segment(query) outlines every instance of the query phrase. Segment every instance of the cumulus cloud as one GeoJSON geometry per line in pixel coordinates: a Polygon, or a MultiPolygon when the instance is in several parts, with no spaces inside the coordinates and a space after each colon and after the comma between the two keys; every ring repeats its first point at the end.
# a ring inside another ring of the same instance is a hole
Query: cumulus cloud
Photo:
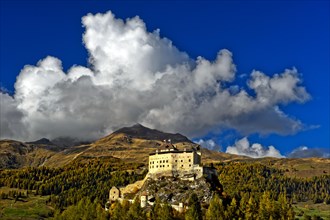
{"type": "Polygon", "coordinates": [[[302,158],[319,157],[330,158],[330,149],[322,148],[309,148],[306,146],[300,146],[292,151],[288,156],[288,157],[293,158],[302,158]]]}
{"type": "Polygon", "coordinates": [[[210,139],[205,140],[201,139],[198,140],[194,142],[200,145],[205,148],[212,150],[220,151],[221,149],[221,148],[214,140],[210,139]]]}
{"type": "Polygon", "coordinates": [[[9,137],[7,138],[14,137],[22,137],[26,136],[26,132],[25,127],[22,122],[23,116],[24,116],[22,112],[21,111],[17,109],[17,105],[16,102],[13,97],[12,97],[6,93],[4,93],[0,92],[0,118],[1,122],[0,125],[1,137],[4,138],[9,137]]]}
{"type": "Polygon", "coordinates": [[[248,156],[254,158],[268,157],[272,157],[283,158],[284,156],[280,154],[279,150],[278,150],[273,146],[271,146],[265,147],[258,143],[254,143],[251,145],[248,140],[247,137],[245,137],[235,143],[235,145],[227,147],[226,153],[248,156]]]}
{"type": "Polygon", "coordinates": [[[236,67],[233,61],[233,54],[226,49],[220,50],[214,60],[208,60],[200,56],[195,60],[174,46],[170,40],[160,36],[160,30],[148,32],[145,24],[138,16],[124,20],[115,17],[111,11],[104,14],[88,14],[81,19],[86,30],[82,38],[89,55],[89,67],[75,66],[64,73],[60,59],[49,56],[41,60],[35,65],[26,65],[21,71],[15,84],[15,95],[11,97],[3,93],[1,95],[1,138],[11,138],[31,140],[43,137],[52,138],[67,136],[84,140],[96,139],[120,127],[139,122],[151,127],[170,132],[180,132],[191,137],[198,137],[214,129],[231,128],[244,133],[267,133],[290,134],[301,130],[304,125],[286,114],[277,106],[294,102],[302,103],[311,98],[301,83],[300,76],[296,69],[288,69],[271,77],[260,71],[253,71],[250,77],[246,77],[248,90],[236,85],[236,67]]]}

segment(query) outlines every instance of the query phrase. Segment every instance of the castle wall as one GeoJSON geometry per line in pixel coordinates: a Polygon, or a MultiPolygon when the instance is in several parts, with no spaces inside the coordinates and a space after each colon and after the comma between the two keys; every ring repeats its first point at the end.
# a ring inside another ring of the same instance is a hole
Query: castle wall
{"type": "Polygon", "coordinates": [[[176,173],[179,175],[191,174],[195,174],[197,178],[201,177],[203,172],[203,167],[200,166],[201,160],[201,156],[199,152],[193,151],[174,151],[169,150],[165,151],[161,151],[149,156],[149,174],[156,174],[160,173],[166,175],[172,175],[176,173]]]}

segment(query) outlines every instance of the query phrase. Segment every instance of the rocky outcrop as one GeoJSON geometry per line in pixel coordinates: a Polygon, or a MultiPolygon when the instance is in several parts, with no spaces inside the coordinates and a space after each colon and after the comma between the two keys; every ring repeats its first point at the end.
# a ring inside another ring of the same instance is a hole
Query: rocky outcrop
{"type": "Polygon", "coordinates": [[[221,193],[222,188],[219,182],[215,183],[203,177],[193,181],[183,180],[179,178],[171,177],[161,177],[157,180],[148,178],[143,186],[140,190],[138,194],[144,193],[148,195],[148,199],[159,198],[163,202],[167,202],[171,204],[177,204],[182,203],[187,204],[189,198],[192,193],[196,193],[199,199],[203,203],[208,203],[212,197],[214,193],[221,193]]]}

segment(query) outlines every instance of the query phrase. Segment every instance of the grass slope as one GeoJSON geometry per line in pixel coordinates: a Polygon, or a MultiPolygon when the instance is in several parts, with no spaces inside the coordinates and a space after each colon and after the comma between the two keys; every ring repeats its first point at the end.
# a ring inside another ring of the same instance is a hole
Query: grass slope
{"type": "MultiPolygon", "coordinates": [[[[6,199],[0,199],[0,219],[5,220],[10,220],[23,219],[27,220],[38,219],[44,219],[52,216],[53,211],[52,207],[48,206],[46,202],[50,196],[39,196],[29,195],[28,198],[21,198],[16,201],[12,198],[6,199]]],[[[21,190],[15,188],[1,187],[0,192],[8,192],[12,190],[21,191],[21,190]]]]}

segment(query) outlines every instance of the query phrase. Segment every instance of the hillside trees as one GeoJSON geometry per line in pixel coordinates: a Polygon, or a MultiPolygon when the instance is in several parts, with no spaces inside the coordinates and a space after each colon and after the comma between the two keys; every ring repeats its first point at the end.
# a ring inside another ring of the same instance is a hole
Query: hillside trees
{"type": "MultiPolygon", "coordinates": [[[[329,203],[330,185],[330,175],[325,175],[306,179],[288,177],[280,170],[257,163],[223,163],[215,165],[218,171],[220,181],[226,194],[221,195],[215,194],[209,205],[201,204],[206,208],[204,216],[207,219],[294,219],[294,213],[291,203],[298,201],[310,201],[329,203]]],[[[94,213],[102,213],[94,219],[108,218],[109,216],[102,214],[103,206],[108,198],[108,191],[113,186],[123,186],[144,178],[146,172],[139,169],[140,164],[120,163],[105,159],[88,159],[90,160],[75,161],[65,167],[57,168],[40,167],[36,168],[27,168],[16,170],[0,170],[0,186],[3,186],[20,189],[21,195],[17,194],[17,199],[32,193],[50,196],[47,203],[57,209],[56,219],[64,218],[69,219],[82,209],[89,210],[94,210],[94,213]]],[[[201,205],[196,194],[192,194],[189,202],[187,212],[179,216],[174,215],[170,206],[157,204],[148,215],[153,219],[159,219],[162,215],[166,219],[199,219],[203,217],[201,205]]],[[[146,218],[146,213],[138,207],[138,203],[131,205],[124,200],[123,204],[113,203],[108,214],[113,219],[132,219],[139,216],[146,218]]],[[[10,199],[15,198],[14,193],[10,197],[8,192],[0,194],[2,199],[10,199]]]]}
{"type": "Polygon", "coordinates": [[[221,164],[216,164],[220,181],[224,188],[225,192],[232,196],[237,195],[241,196],[245,193],[253,193],[256,198],[259,198],[266,191],[270,192],[272,199],[277,200],[281,193],[285,192],[287,196],[295,202],[304,202],[310,200],[316,202],[327,202],[327,197],[330,193],[330,175],[316,176],[312,178],[298,178],[285,176],[281,170],[273,168],[257,163],[229,163],[225,164],[221,164]]]}
{"type": "Polygon", "coordinates": [[[84,198],[79,201],[77,205],[74,205],[70,206],[64,211],[60,214],[61,213],[56,213],[54,217],[55,220],[66,220],[87,219],[93,219],[104,220],[108,219],[108,214],[105,212],[97,201],[91,202],[89,198],[84,198]]]}
{"type": "Polygon", "coordinates": [[[189,207],[185,215],[185,220],[202,220],[202,214],[201,205],[197,196],[198,195],[194,193],[190,196],[188,204],[189,207]]]}
{"type": "Polygon", "coordinates": [[[158,198],[157,197],[154,205],[152,210],[150,214],[152,219],[166,220],[170,220],[174,219],[174,215],[172,207],[167,203],[166,202],[162,204],[160,199],[158,198]]]}
{"type": "Polygon", "coordinates": [[[88,197],[93,201],[97,199],[100,204],[105,204],[108,197],[108,191],[113,186],[123,186],[134,182],[143,178],[146,172],[138,174],[134,172],[127,172],[126,169],[137,168],[137,164],[116,164],[103,160],[92,160],[84,163],[78,162],[74,162],[69,165],[62,168],[50,168],[44,167],[20,169],[21,170],[4,170],[0,172],[0,186],[5,186],[13,188],[17,188],[31,190],[36,194],[44,196],[45,195],[51,195],[51,196],[48,202],[56,208],[62,210],[67,207],[76,204],[82,199],[88,197]],[[125,165],[125,169],[121,168],[125,165]]]}
{"type": "Polygon", "coordinates": [[[206,213],[206,219],[209,220],[214,220],[223,219],[225,216],[225,207],[224,207],[222,199],[216,194],[215,194],[210,202],[208,209],[206,213]]]}

